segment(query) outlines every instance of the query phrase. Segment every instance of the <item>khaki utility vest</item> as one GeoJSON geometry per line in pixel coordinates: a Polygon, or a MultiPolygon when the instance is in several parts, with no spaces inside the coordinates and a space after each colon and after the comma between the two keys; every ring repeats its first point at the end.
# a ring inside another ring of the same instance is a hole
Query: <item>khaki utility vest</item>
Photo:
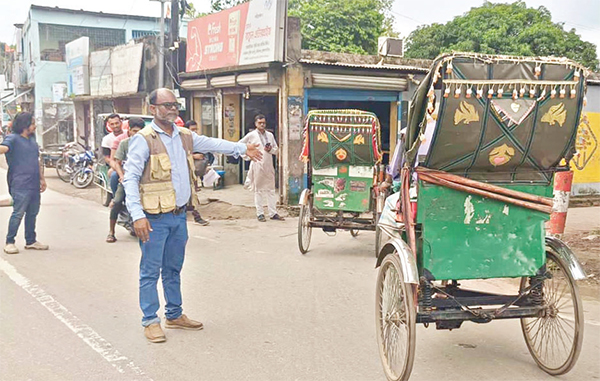
{"type": "MultiPolygon", "coordinates": [[[[175,190],[173,187],[171,175],[171,162],[168,155],[166,147],[158,134],[149,124],[138,133],[143,136],[148,145],[150,153],[149,159],[146,163],[139,185],[141,202],[144,210],[150,214],[166,213],[171,212],[177,208],[175,190]]],[[[191,196],[192,203],[196,208],[199,203],[195,190],[196,176],[194,172],[194,163],[192,155],[193,145],[193,141],[192,132],[182,127],[179,131],[182,144],[186,153],[188,170],[190,180],[191,196]]]]}

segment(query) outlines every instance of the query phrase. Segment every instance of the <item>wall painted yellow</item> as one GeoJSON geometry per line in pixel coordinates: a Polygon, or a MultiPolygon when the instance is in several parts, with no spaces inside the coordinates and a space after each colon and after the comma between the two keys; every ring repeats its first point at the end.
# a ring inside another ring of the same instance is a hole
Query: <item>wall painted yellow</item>
{"type": "Polygon", "coordinates": [[[600,113],[586,112],[582,118],[578,131],[576,142],[577,153],[571,162],[571,166],[574,172],[574,183],[578,184],[593,183],[600,183],[600,113]]]}

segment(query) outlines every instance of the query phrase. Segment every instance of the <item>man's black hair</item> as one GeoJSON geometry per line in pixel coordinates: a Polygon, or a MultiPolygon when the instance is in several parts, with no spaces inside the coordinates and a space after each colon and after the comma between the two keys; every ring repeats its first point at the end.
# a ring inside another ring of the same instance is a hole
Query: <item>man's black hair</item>
{"type": "Polygon", "coordinates": [[[108,115],[105,120],[107,123],[109,119],[118,118],[121,120],[122,119],[119,114],[113,113],[109,115],[108,115]]]}
{"type": "Polygon", "coordinates": [[[154,89],[149,95],[148,100],[149,104],[156,105],[158,94],[158,89],[154,89]]]}
{"type": "Polygon", "coordinates": [[[138,128],[143,128],[145,127],[145,123],[143,119],[138,117],[132,117],[128,119],[129,123],[129,128],[140,127],[138,128]]]}
{"type": "Polygon", "coordinates": [[[263,114],[260,114],[256,115],[254,120],[255,122],[261,119],[266,119],[266,118],[263,114]]]}
{"type": "Polygon", "coordinates": [[[191,126],[196,125],[197,127],[198,123],[194,120],[189,120],[184,124],[184,128],[185,127],[189,129],[191,126]]]}
{"type": "Polygon", "coordinates": [[[22,134],[23,131],[31,126],[33,120],[33,116],[32,113],[28,112],[22,112],[18,114],[17,114],[14,119],[12,125],[12,132],[18,134],[22,134]]]}

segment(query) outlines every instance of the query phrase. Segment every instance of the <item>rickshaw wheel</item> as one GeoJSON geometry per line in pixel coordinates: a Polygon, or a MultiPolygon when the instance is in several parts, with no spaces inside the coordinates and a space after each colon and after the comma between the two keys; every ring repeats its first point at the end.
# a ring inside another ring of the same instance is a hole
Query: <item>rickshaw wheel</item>
{"type": "Polygon", "coordinates": [[[350,233],[352,237],[357,237],[359,234],[359,230],[354,229],[350,229],[350,233]]]}
{"type": "Polygon", "coordinates": [[[376,327],[379,350],[385,374],[389,381],[404,381],[409,379],[414,364],[416,332],[416,314],[414,294],[411,284],[404,283],[399,257],[394,253],[386,256],[381,264],[377,279],[376,302],[376,327]]]}
{"type": "Polygon", "coordinates": [[[65,161],[62,157],[56,161],[56,168],[57,174],[60,179],[65,182],[70,182],[70,178],[71,178],[70,174],[66,168],[67,167],[67,163],[65,161]]]}
{"type": "Polygon", "coordinates": [[[112,199],[112,194],[107,191],[103,186],[100,186],[100,193],[102,205],[106,207],[109,206],[112,199]]]}
{"type": "Polygon", "coordinates": [[[310,219],[310,203],[301,206],[300,213],[298,221],[298,246],[301,253],[304,254],[308,251],[311,239],[312,229],[309,225],[310,219]]]}
{"type": "MultiPolygon", "coordinates": [[[[543,303],[548,308],[537,317],[521,319],[521,326],[527,346],[533,358],[540,368],[551,375],[560,375],[569,372],[575,364],[580,354],[583,338],[584,321],[582,304],[577,285],[564,260],[551,251],[547,251],[546,267],[552,277],[543,281],[542,292],[543,303]]],[[[529,278],[522,278],[520,288],[526,288],[529,278]]]]}

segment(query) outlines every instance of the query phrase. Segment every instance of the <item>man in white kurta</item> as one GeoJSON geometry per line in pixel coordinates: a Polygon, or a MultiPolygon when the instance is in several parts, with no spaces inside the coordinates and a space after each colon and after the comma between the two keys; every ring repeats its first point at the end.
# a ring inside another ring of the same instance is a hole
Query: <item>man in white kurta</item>
{"type": "Polygon", "coordinates": [[[269,215],[272,220],[283,220],[277,212],[276,205],[277,199],[275,191],[275,171],[272,156],[277,154],[278,148],[274,135],[270,132],[266,130],[266,119],[264,115],[257,115],[255,118],[255,125],[256,129],[247,134],[240,142],[247,144],[260,144],[259,149],[263,149],[263,156],[261,160],[251,162],[250,167],[245,184],[246,188],[255,192],[255,203],[258,221],[265,222],[266,220],[263,209],[263,204],[265,197],[267,201],[269,215]]]}

